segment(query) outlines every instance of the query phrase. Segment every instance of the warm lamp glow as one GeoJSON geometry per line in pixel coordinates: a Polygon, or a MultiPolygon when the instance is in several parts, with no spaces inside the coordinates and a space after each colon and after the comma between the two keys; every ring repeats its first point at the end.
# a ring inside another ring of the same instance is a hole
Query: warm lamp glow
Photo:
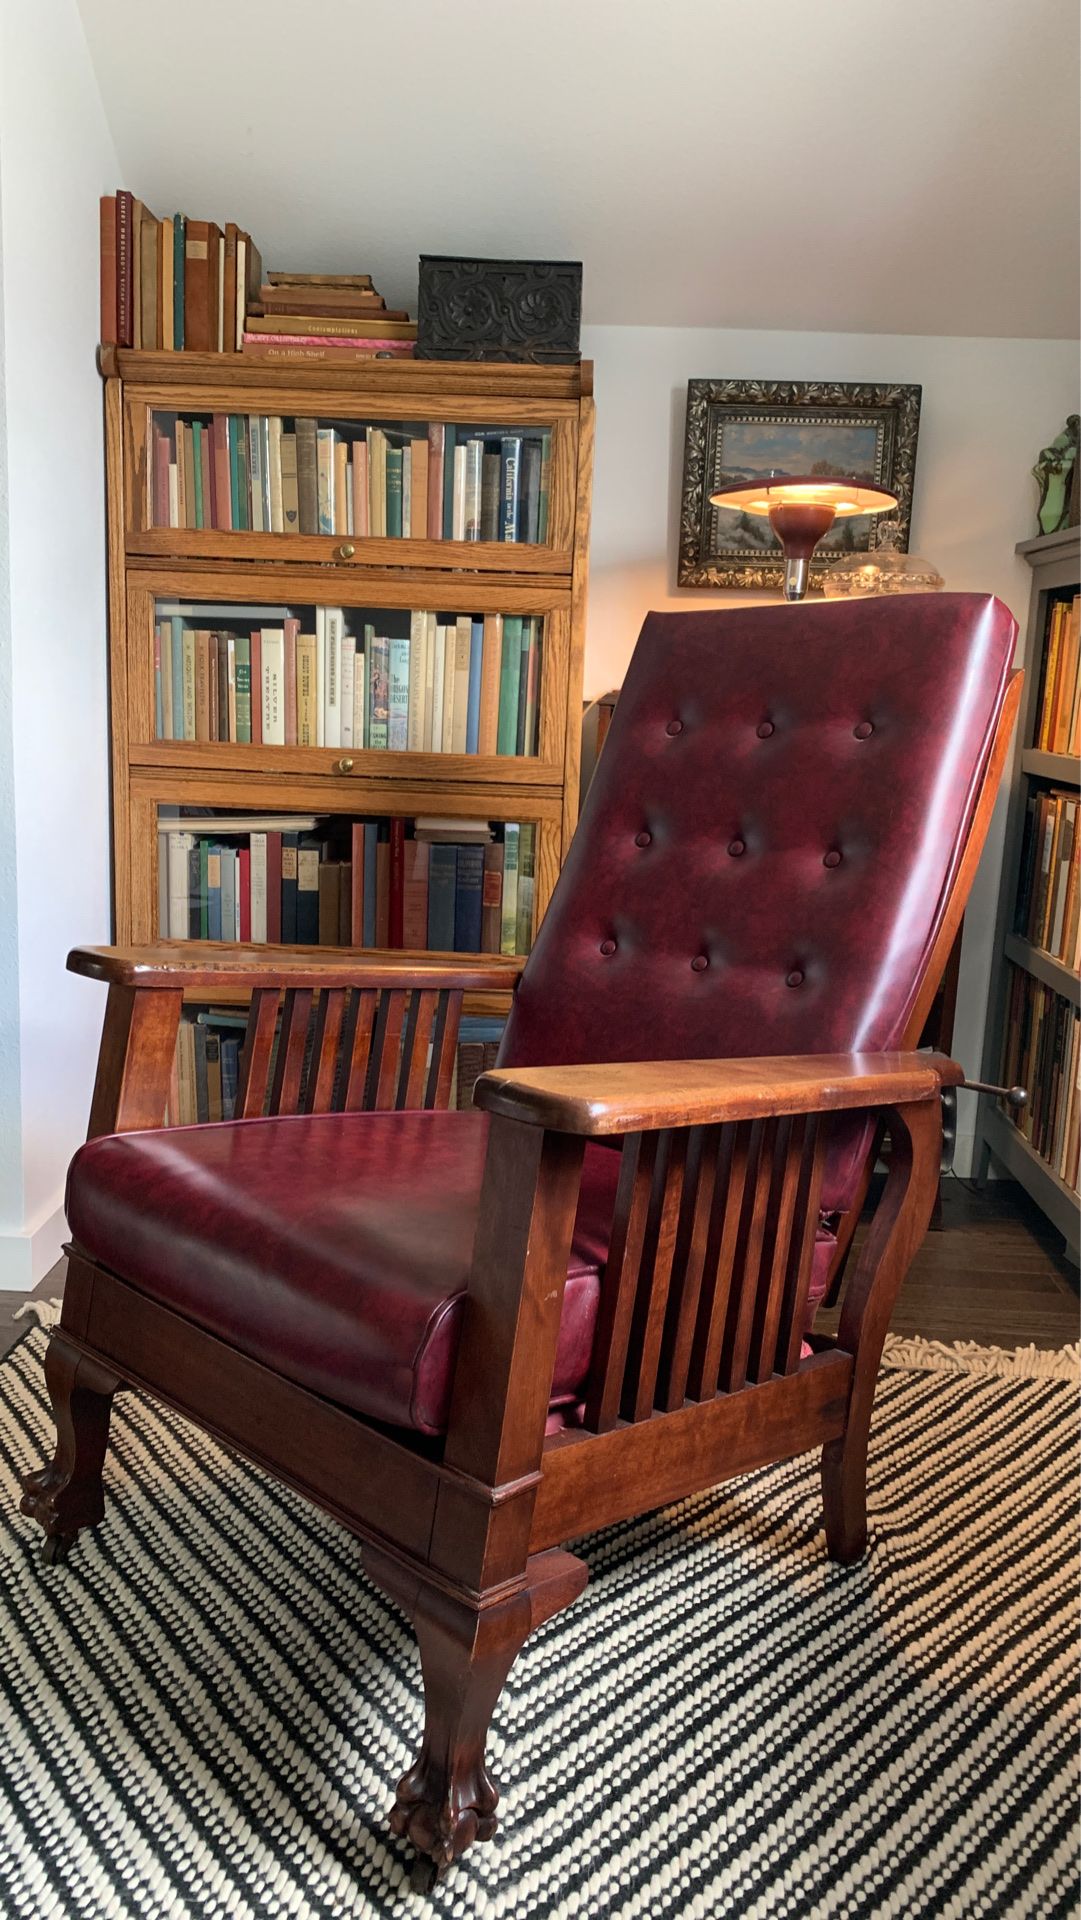
{"type": "Polygon", "coordinates": [[[884,488],[849,477],[777,475],[764,482],[736,482],[710,495],[712,505],[768,518],[785,552],[785,598],[800,600],[806,591],[810,558],[815,546],[837,518],[891,511],[897,504],[897,495],[884,488]]]}

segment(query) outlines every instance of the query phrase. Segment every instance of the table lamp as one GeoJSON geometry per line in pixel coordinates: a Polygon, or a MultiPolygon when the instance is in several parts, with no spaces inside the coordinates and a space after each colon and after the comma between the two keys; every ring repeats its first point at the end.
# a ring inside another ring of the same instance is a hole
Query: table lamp
{"type": "Polygon", "coordinates": [[[819,540],[830,530],[836,518],[889,511],[897,505],[896,493],[855,478],[775,474],[751,484],[739,480],[711,494],[711,504],[768,519],[783,548],[785,562],[784,597],[791,602],[803,599],[807,589],[810,558],[819,540]]]}

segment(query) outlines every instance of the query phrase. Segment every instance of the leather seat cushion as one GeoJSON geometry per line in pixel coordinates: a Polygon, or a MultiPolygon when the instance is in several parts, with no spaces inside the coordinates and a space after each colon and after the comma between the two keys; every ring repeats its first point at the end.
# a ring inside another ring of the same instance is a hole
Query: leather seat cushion
{"type": "MultiPolygon", "coordinates": [[[[487,1116],[471,1110],[274,1118],[102,1137],[81,1148],[71,1165],[66,1199],[74,1241],[95,1260],[148,1295],[275,1371],[372,1419],[434,1435],[445,1432],[478,1206],[487,1132],[487,1116]]],[[[556,1359],[552,1406],[573,1404],[586,1380],[618,1175],[619,1154],[588,1145],[556,1359]]]]}

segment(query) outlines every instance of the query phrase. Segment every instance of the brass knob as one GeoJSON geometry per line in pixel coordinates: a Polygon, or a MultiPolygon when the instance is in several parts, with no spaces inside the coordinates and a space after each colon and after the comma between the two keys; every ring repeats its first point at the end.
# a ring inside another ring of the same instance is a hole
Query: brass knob
{"type": "Polygon", "coordinates": [[[355,556],[355,547],[353,543],[348,542],[344,542],[337,548],[336,557],[342,560],[348,560],[355,556]]]}
{"type": "Polygon", "coordinates": [[[347,774],[353,770],[354,763],[352,757],[341,757],[336,764],[336,770],[340,773],[347,774]]]}

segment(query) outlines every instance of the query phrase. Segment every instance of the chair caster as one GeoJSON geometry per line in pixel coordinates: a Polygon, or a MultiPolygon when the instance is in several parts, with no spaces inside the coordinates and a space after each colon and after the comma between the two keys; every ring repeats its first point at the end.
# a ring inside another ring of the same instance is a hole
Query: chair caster
{"type": "Polygon", "coordinates": [[[75,1538],[75,1534],[55,1534],[46,1536],[40,1546],[40,1558],[43,1565],[50,1567],[66,1563],[75,1538]]]}
{"type": "Polygon", "coordinates": [[[423,1894],[430,1893],[440,1875],[440,1870],[435,1861],[425,1855],[417,1855],[413,1861],[410,1876],[410,1885],[411,1891],[423,1894]]]}

